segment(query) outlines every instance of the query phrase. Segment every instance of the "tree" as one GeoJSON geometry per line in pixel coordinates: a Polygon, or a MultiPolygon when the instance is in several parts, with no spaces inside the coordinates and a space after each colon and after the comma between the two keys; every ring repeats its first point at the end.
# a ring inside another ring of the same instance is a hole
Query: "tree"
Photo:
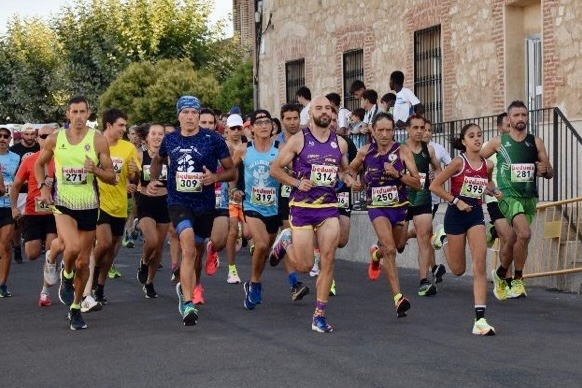
{"type": "Polygon", "coordinates": [[[240,64],[233,72],[227,80],[223,83],[217,99],[217,107],[223,111],[227,111],[234,105],[239,106],[243,112],[251,112],[253,109],[253,82],[252,78],[253,72],[253,67],[252,62],[247,61],[240,64]]]}
{"type": "Polygon", "coordinates": [[[195,71],[193,63],[189,60],[162,60],[156,63],[147,62],[133,63],[115,79],[100,98],[100,107],[117,107],[128,114],[130,123],[137,124],[149,122],[176,123],[176,100],[183,95],[193,95],[199,98],[203,106],[214,106],[219,90],[219,84],[213,75],[203,71],[195,71]]]}

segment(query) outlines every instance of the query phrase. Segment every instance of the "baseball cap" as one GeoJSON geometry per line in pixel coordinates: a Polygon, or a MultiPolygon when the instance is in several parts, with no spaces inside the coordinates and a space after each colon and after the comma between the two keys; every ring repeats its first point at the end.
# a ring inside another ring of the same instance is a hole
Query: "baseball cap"
{"type": "Polygon", "coordinates": [[[237,106],[234,106],[230,108],[229,114],[234,114],[241,115],[241,108],[237,106]]]}
{"type": "Polygon", "coordinates": [[[183,109],[192,108],[197,109],[195,110],[200,111],[200,106],[201,108],[200,102],[198,98],[194,96],[183,96],[178,99],[176,106],[177,114],[179,114],[183,109]]]}
{"type": "Polygon", "coordinates": [[[31,123],[25,123],[23,126],[22,124],[21,131],[31,130],[35,130],[33,124],[31,123]]]}
{"type": "Polygon", "coordinates": [[[243,126],[243,121],[241,116],[237,114],[232,114],[227,118],[227,122],[226,124],[228,127],[243,126]]]}
{"type": "Polygon", "coordinates": [[[269,119],[271,119],[272,118],[270,114],[267,110],[261,109],[260,109],[253,112],[250,117],[250,124],[253,125],[257,119],[257,116],[262,115],[269,119]]]}
{"type": "Polygon", "coordinates": [[[7,132],[11,135],[12,135],[12,131],[9,128],[5,127],[0,127],[0,131],[3,131],[7,132]]]}

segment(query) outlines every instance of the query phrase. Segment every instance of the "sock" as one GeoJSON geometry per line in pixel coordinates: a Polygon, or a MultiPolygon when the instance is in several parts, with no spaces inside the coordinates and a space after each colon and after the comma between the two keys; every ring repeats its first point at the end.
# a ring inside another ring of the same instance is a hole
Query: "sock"
{"type": "Polygon", "coordinates": [[[523,270],[518,271],[518,270],[513,271],[515,272],[514,277],[516,279],[521,279],[523,276],[523,270]]]}
{"type": "Polygon", "coordinates": [[[420,285],[426,284],[430,284],[430,283],[427,278],[424,278],[420,280],[420,285]]]}
{"type": "Polygon", "coordinates": [[[441,241],[443,248],[448,242],[448,240],[446,235],[442,237],[441,236],[441,241]]]}
{"type": "Polygon", "coordinates": [[[229,269],[229,273],[234,273],[238,272],[236,270],[236,265],[234,264],[230,265],[230,263],[228,267],[229,269]]]}
{"type": "Polygon", "coordinates": [[[484,318],[485,315],[486,305],[475,305],[476,320],[480,320],[478,319],[484,318]]]}
{"type": "Polygon", "coordinates": [[[400,293],[399,293],[393,296],[393,298],[394,302],[396,303],[404,296],[400,293]]]}
{"type": "Polygon", "coordinates": [[[44,287],[44,285],[41,292],[41,294],[50,295],[50,292],[48,287],[44,287]]]}
{"type": "Polygon", "coordinates": [[[63,269],[63,276],[67,279],[72,279],[74,276],[74,272],[70,272],[70,273],[65,270],[67,269],[63,269]]]}
{"type": "Polygon", "coordinates": [[[189,306],[188,305],[191,307],[194,307],[193,302],[190,300],[185,300],[184,303],[185,306],[189,306]]]}
{"type": "Polygon", "coordinates": [[[250,285],[251,288],[255,288],[261,283],[259,282],[252,282],[251,280],[250,285]]]}
{"type": "Polygon", "coordinates": [[[81,307],[80,304],[76,304],[75,303],[71,304],[70,309],[73,310],[71,309],[76,309],[80,310],[81,307]]]}
{"type": "Polygon", "coordinates": [[[507,273],[507,268],[505,268],[501,265],[500,265],[496,272],[499,278],[505,278],[507,273]]]}
{"type": "Polygon", "coordinates": [[[326,302],[321,301],[317,300],[316,302],[314,314],[314,317],[320,317],[325,315],[326,302]]]}
{"type": "Polygon", "coordinates": [[[377,249],[377,250],[373,252],[372,257],[373,261],[379,261],[378,255],[379,249],[377,249]]]}
{"type": "Polygon", "coordinates": [[[294,272],[290,273],[288,276],[289,285],[290,284],[292,288],[295,288],[298,282],[297,274],[294,272]]]}

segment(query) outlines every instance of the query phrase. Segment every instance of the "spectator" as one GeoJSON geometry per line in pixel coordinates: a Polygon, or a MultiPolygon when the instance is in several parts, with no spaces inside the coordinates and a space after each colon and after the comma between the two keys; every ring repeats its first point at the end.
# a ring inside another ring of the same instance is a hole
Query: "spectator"
{"type": "Polygon", "coordinates": [[[341,135],[347,135],[348,133],[349,122],[350,112],[347,108],[341,106],[341,98],[339,94],[335,93],[330,93],[325,96],[331,103],[332,107],[337,111],[337,132],[341,135]]]}
{"type": "Polygon", "coordinates": [[[306,128],[309,124],[309,118],[308,114],[309,108],[309,104],[311,101],[311,92],[309,88],[303,86],[297,90],[296,95],[298,103],[303,106],[300,116],[300,124],[301,128],[306,128]]]}
{"type": "Polygon", "coordinates": [[[278,134],[282,132],[282,129],[280,120],[277,118],[273,118],[272,121],[273,121],[272,134],[273,137],[277,136],[278,134]]]}
{"type": "Polygon", "coordinates": [[[361,108],[356,108],[352,113],[350,117],[351,124],[350,122],[349,132],[352,140],[358,149],[367,143],[367,135],[361,131],[362,127],[364,124],[365,109],[361,108]]]}
{"type": "Polygon", "coordinates": [[[366,89],[364,82],[363,82],[359,80],[356,80],[351,83],[350,90],[349,89],[350,94],[353,98],[358,99],[358,100],[362,98],[363,94],[366,89]]]}
{"type": "Polygon", "coordinates": [[[394,114],[394,107],[396,100],[396,95],[393,93],[388,93],[384,95],[383,95],[380,101],[380,110],[383,112],[388,113],[392,115],[394,114]]]}
{"type": "MultiPolygon", "coordinates": [[[[413,114],[419,115],[423,115],[425,110],[420,101],[410,89],[403,87],[404,81],[404,74],[400,71],[394,71],[390,77],[390,88],[396,92],[396,99],[394,107],[394,119],[396,126],[403,133],[406,127],[406,122],[409,116],[413,114]]],[[[396,135],[399,135],[398,130],[396,135]]],[[[405,141],[405,138],[400,140],[405,141]]]]}
{"type": "Polygon", "coordinates": [[[364,118],[364,123],[366,127],[366,132],[364,133],[369,133],[371,130],[371,126],[373,119],[379,110],[377,104],[378,95],[376,91],[372,89],[368,89],[363,92],[362,98],[362,106],[365,110],[366,114],[364,118]]]}

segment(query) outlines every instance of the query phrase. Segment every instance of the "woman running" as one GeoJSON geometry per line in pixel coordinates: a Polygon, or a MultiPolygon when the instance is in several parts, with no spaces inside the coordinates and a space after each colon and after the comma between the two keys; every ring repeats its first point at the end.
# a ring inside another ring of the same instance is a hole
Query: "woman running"
{"type": "Polygon", "coordinates": [[[478,125],[471,123],[463,127],[459,138],[454,140],[454,147],[462,152],[459,156],[454,158],[442,173],[438,174],[430,186],[430,190],[449,203],[444,220],[444,231],[441,226],[433,238],[433,246],[437,249],[443,247],[451,271],[458,276],[462,275],[466,269],[465,246],[468,239],[473,265],[473,289],[476,315],[472,332],[476,335],[495,335],[495,329],[486,322],[485,315],[487,290],[486,267],[486,236],[484,218],[482,207],[482,198],[485,193],[501,198],[501,193],[494,185],[491,178],[493,164],[478,155],[482,145],[482,130],[478,125]],[[443,187],[444,183],[451,178],[451,189],[449,194],[443,187]]]}
{"type": "Polygon", "coordinates": [[[371,259],[368,270],[369,279],[374,281],[379,278],[381,271],[380,259],[383,259],[385,273],[392,292],[398,318],[405,317],[407,311],[410,307],[410,303],[401,293],[396,264],[396,245],[395,241],[399,241],[402,233],[406,233],[403,227],[406,219],[407,209],[409,204],[405,185],[420,190],[420,178],[410,148],[394,141],[394,121],[391,115],[384,113],[380,113],[375,116],[372,125],[372,132],[375,142],[364,146],[359,150],[356,157],[348,168],[354,177],[364,166],[364,182],[367,192],[368,214],[378,237],[379,242],[378,246],[373,246],[370,250],[371,259]],[[403,173],[406,168],[410,174],[403,173]]]}
{"type": "MultiPolygon", "coordinates": [[[[152,158],[158,153],[164,134],[164,126],[160,124],[153,124],[145,128],[147,132],[146,138],[146,151],[138,155],[142,166],[140,180],[139,195],[137,199],[137,206],[138,228],[142,231],[144,238],[143,252],[137,273],[137,277],[140,283],[144,284],[143,290],[146,298],[157,298],[153,283],[163,251],[163,246],[170,222],[167,206],[167,189],[163,186],[158,187],[154,195],[147,194],[146,188],[150,180],[150,166],[152,158]]],[[[159,180],[164,182],[168,173],[164,164],[159,180]]]]}

